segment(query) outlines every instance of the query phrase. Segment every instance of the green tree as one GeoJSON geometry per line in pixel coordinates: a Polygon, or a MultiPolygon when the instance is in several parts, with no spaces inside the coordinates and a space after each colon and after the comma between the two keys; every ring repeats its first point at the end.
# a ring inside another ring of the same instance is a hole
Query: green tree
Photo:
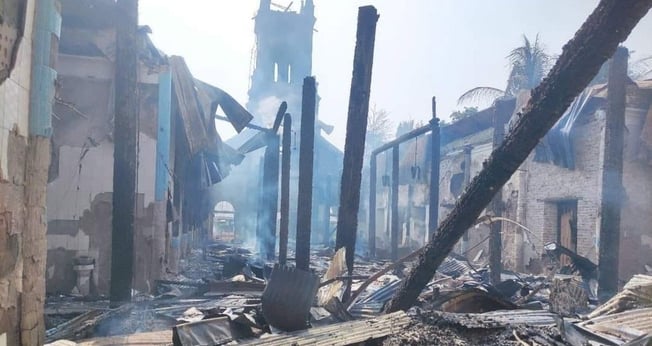
{"type": "Polygon", "coordinates": [[[523,39],[523,45],[512,50],[507,57],[511,68],[506,87],[504,90],[493,87],[476,87],[462,94],[458,100],[458,104],[462,104],[480,100],[494,100],[501,97],[506,97],[515,96],[522,90],[530,90],[537,86],[542,80],[554,59],[548,54],[539,39],[539,34],[532,43],[524,34],[523,39]]]}

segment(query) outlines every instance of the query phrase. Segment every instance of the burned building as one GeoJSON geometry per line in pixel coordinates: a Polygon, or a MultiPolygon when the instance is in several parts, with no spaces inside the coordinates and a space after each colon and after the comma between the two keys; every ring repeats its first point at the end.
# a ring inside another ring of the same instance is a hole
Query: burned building
{"type": "MultiPolygon", "coordinates": [[[[593,85],[581,94],[502,189],[502,216],[526,227],[510,222],[502,222],[502,261],[506,268],[521,271],[540,272],[544,244],[555,242],[598,264],[602,210],[601,206],[605,196],[602,190],[603,173],[610,169],[604,162],[606,98],[608,90],[606,85],[593,85]]],[[[647,254],[651,252],[648,210],[652,202],[650,195],[652,169],[649,164],[652,88],[649,80],[632,82],[627,85],[625,117],[625,144],[622,158],[624,195],[621,200],[619,275],[622,283],[635,274],[648,272],[652,265],[647,254]]],[[[452,210],[467,184],[482,168],[494,148],[492,118],[496,112],[496,107],[492,107],[441,128],[441,152],[439,192],[439,210],[440,220],[452,210]]],[[[427,242],[427,209],[430,208],[427,197],[427,173],[430,135],[425,135],[402,146],[401,153],[399,199],[400,244],[407,249],[415,249],[427,242]],[[420,177],[414,176],[415,170],[420,171],[420,177]]],[[[377,188],[376,243],[380,250],[389,248],[389,182],[391,171],[391,154],[379,156],[378,167],[379,184],[377,188]]],[[[486,259],[489,251],[488,243],[489,229],[488,224],[481,224],[469,230],[454,251],[473,259],[486,259]]],[[[512,123],[529,98],[524,94],[508,101],[509,115],[512,123]]]]}
{"type": "MultiPolygon", "coordinates": [[[[261,0],[255,19],[256,42],[247,109],[255,116],[253,122],[263,128],[271,128],[276,113],[283,100],[289,105],[287,111],[292,117],[292,135],[290,181],[290,233],[293,238],[296,228],[296,220],[299,166],[302,85],[304,77],[312,75],[312,44],[315,19],[314,13],[315,7],[312,0],[303,1],[298,11],[291,10],[291,5],[286,8],[282,8],[268,0],[261,0]]],[[[268,212],[269,206],[261,202],[260,194],[262,190],[262,159],[265,143],[260,140],[261,131],[253,129],[248,129],[226,142],[244,153],[249,153],[241,165],[234,168],[234,173],[227,180],[227,184],[215,187],[215,202],[227,202],[233,208],[236,239],[253,244],[262,214],[268,212]]],[[[331,216],[336,212],[339,199],[339,179],[341,172],[343,153],[323,136],[332,132],[333,127],[316,120],[314,159],[313,213],[312,228],[317,235],[312,239],[319,242],[327,242],[332,235],[331,216]]]]}
{"type": "MultiPolygon", "coordinates": [[[[107,294],[110,280],[113,171],[113,109],[115,46],[115,1],[89,1],[62,0],[62,36],[57,58],[59,63],[53,126],[52,146],[47,199],[48,242],[47,287],[49,293],[67,293],[74,291],[84,294],[107,294]]],[[[136,119],[138,130],[138,163],[136,217],[134,236],[134,288],[140,291],[151,291],[155,280],[163,277],[168,272],[174,274],[179,259],[191,244],[206,236],[208,219],[211,213],[209,188],[227,176],[231,165],[239,163],[243,157],[222,142],[214,127],[213,116],[219,104],[240,127],[252,117],[226,93],[194,78],[182,57],[164,55],[149,40],[147,26],[139,30],[138,98],[140,102],[136,119]]]]}

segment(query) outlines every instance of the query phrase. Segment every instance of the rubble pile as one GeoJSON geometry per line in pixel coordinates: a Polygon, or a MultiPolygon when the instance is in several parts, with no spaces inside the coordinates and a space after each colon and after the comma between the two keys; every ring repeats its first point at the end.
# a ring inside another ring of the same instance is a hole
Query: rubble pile
{"type": "MultiPolygon", "coordinates": [[[[294,281],[297,270],[257,259],[257,253],[231,245],[216,243],[190,254],[180,274],[157,282],[156,295],[136,294],[133,303],[117,309],[108,309],[108,301],[65,297],[51,298],[47,306],[51,320],[61,323],[47,331],[47,341],[93,339],[77,345],[130,344],[131,340],[163,340],[175,345],[265,344],[273,345],[325,343],[343,345],[372,340],[388,345],[430,345],[536,345],[622,345],[648,336],[652,331],[652,277],[638,274],[625,286],[623,291],[604,304],[596,307],[591,284],[580,272],[554,267],[555,271],[544,277],[503,271],[499,285],[491,284],[486,264],[471,261],[460,255],[450,254],[419,297],[418,304],[406,313],[385,314],[384,309],[401,284],[405,273],[413,264],[409,261],[395,263],[357,258],[355,275],[347,277],[344,248],[335,253],[327,248],[312,250],[311,272],[303,272],[299,281],[294,281]],[[352,297],[347,300],[344,293],[350,280],[352,297]]],[[[52,345],[65,345],[59,341],[52,345]]]]}
{"type": "Polygon", "coordinates": [[[479,314],[459,314],[431,311],[424,311],[420,309],[411,309],[412,322],[407,327],[396,333],[383,342],[383,345],[481,345],[522,345],[526,344],[531,345],[567,345],[555,325],[553,320],[541,325],[535,325],[537,321],[528,322],[528,317],[524,316],[522,320],[506,321],[479,314]]]}

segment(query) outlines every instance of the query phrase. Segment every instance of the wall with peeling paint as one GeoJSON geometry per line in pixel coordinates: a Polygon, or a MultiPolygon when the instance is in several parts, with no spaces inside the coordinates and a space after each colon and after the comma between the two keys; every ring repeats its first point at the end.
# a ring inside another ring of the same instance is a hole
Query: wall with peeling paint
{"type": "MultiPolygon", "coordinates": [[[[68,293],[75,289],[76,275],[73,269],[75,258],[83,256],[91,257],[95,262],[91,294],[106,294],[109,288],[110,274],[113,166],[113,63],[108,59],[89,56],[59,53],[59,79],[57,85],[57,100],[54,110],[52,145],[52,157],[47,197],[48,213],[48,238],[47,289],[49,293],[68,293]]],[[[160,278],[163,266],[164,249],[156,244],[164,241],[167,228],[166,213],[154,212],[155,208],[165,210],[165,200],[155,201],[155,185],[157,166],[158,100],[158,69],[141,64],[139,92],[140,106],[139,119],[137,202],[135,238],[134,289],[148,291],[153,287],[153,280],[160,278]]],[[[107,34],[98,34],[99,43],[110,39],[114,36],[107,34]]],[[[62,35],[70,34],[71,30],[64,30],[62,35]]],[[[71,39],[63,36],[64,42],[71,39]]]]}

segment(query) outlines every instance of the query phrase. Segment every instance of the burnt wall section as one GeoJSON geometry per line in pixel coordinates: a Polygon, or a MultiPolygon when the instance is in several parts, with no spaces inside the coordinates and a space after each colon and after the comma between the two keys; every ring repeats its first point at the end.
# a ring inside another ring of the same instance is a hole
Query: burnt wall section
{"type": "MultiPolygon", "coordinates": [[[[48,258],[46,275],[48,293],[70,293],[76,287],[75,260],[81,257],[89,257],[96,263],[92,276],[91,294],[106,294],[109,289],[111,257],[111,232],[113,153],[113,108],[112,104],[113,82],[101,75],[96,78],[84,77],[83,69],[90,75],[111,67],[111,63],[103,59],[79,56],[60,56],[64,66],[58,82],[52,143],[52,160],[49,172],[48,197],[48,258]],[[77,70],[71,71],[68,65],[75,65],[77,70]]],[[[166,212],[154,212],[155,205],[164,203],[154,201],[154,187],[156,168],[156,147],[158,108],[158,84],[141,83],[139,87],[140,99],[139,118],[138,195],[136,215],[134,281],[134,288],[141,291],[149,291],[153,286],[151,280],[159,278],[163,271],[164,242],[155,240],[165,239],[166,225],[166,212]]]]}

